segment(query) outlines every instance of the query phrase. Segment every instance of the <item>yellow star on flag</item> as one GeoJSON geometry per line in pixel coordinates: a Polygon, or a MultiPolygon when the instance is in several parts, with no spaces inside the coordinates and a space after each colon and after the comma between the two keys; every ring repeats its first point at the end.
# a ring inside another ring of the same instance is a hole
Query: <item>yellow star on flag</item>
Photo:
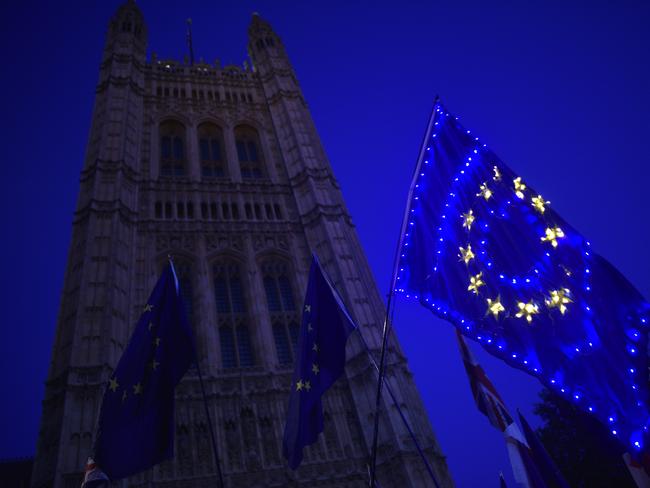
{"type": "Polygon", "coordinates": [[[151,322],[149,322],[148,326],[148,330],[151,331],[154,326],[155,325],[151,322]]]}
{"type": "Polygon", "coordinates": [[[532,200],[532,205],[536,210],[542,214],[545,212],[545,207],[549,205],[551,202],[549,201],[545,201],[543,197],[540,195],[536,196],[538,197],[533,197],[532,200]]]}
{"type": "Polygon", "coordinates": [[[310,313],[311,311],[311,305],[306,304],[305,307],[305,312],[306,312],[310,313]]]}
{"type": "Polygon", "coordinates": [[[308,332],[314,331],[313,330],[313,326],[312,328],[311,322],[307,324],[307,326],[308,332]]]}
{"type": "Polygon", "coordinates": [[[153,344],[157,347],[159,347],[161,340],[159,337],[157,337],[153,340],[153,344]]]}
{"type": "Polygon", "coordinates": [[[501,180],[501,175],[499,170],[497,166],[493,166],[493,171],[494,173],[493,180],[497,182],[501,180]]]}
{"type": "Polygon", "coordinates": [[[558,308],[563,316],[567,309],[566,304],[572,303],[572,300],[570,299],[571,291],[567,288],[563,288],[559,290],[550,290],[550,299],[544,300],[548,308],[558,308]]]}
{"type": "Polygon", "coordinates": [[[468,287],[468,291],[470,291],[473,293],[478,295],[478,291],[479,287],[484,286],[485,284],[482,280],[482,272],[480,272],[476,275],[470,277],[470,283],[468,287]]]}
{"type": "Polygon", "coordinates": [[[141,383],[136,383],[138,384],[133,385],[134,393],[134,395],[137,395],[142,393],[142,387],[141,383]]]}
{"type": "Polygon", "coordinates": [[[492,313],[495,319],[498,319],[498,314],[505,311],[505,309],[501,303],[500,301],[500,297],[498,295],[497,298],[493,300],[488,298],[487,300],[488,306],[488,313],[492,313]]]}
{"type": "Polygon", "coordinates": [[[460,254],[459,255],[460,260],[463,261],[467,265],[471,260],[475,258],[475,254],[473,253],[471,248],[471,244],[468,244],[466,249],[462,247],[459,247],[460,254]]]}
{"type": "Polygon", "coordinates": [[[109,381],[109,389],[114,392],[118,389],[119,385],[115,378],[111,378],[109,381]]]}
{"type": "Polygon", "coordinates": [[[516,196],[521,199],[524,199],[524,195],[523,191],[527,188],[525,184],[521,182],[521,177],[518,177],[513,180],[515,192],[516,196]]]}
{"type": "Polygon", "coordinates": [[[150,364],[151,364],[151,369],[155,371],[160,364],[161,363],[157,362],[154,358],[150,364]]]}
{"type": "Polygon", "coordinates": [[[566,237],[561,228],[557,227],[550,227],[545,229],[545,237],[542,237],[541,240],[543,242],[550,242],[554,248],[558,246],[557,239],[566,237]]]}
{"type": "Polygon", "coordinates": [[[488,188],[487,183],[484,182],[480,187],[480,192],[475,195],[478,196],[482,196],[486,201],[490,199],[492,195],[492,191],[488,188]]]}
{"type": "Polygon", "coordinates": [[[124,402],[125,401],[127,397],[127,393],[126,388],[123,392],[122,398],[122,402],[124,402]]]}
{"type": "Polygon", "coordinates": [[[320,370],[318,365],[314,363],[311,368],[313,373],[317,375],[318,374],[320,370]]]}
{"type": "Polygon", "coordinates": [[[319,350],[318,346],[315,342],[312,348],[313,351],[318,352],[319,350]]]}
{"type": "Polygon", "coordinates": [[[462,224],[464,229],[465,227],[469,232],[471,229],[471,227],[475,219],[473,215],[473,210],[470,209],[469,212],[465,213],[462,214],[463,224],[462,224]]]}
{"type": "Polygon", "coordinates": [[[538,305],[531,300],[528,303],[518,302],[517,305],[520,311],[516,313],[516,318],[522,318],[522,317],[526,319],[528,323],[531,323],[533,315],[538,314],[538,305]]]}
{"type": "Polygon", "coordinates": [[[310,381],[306,381],[304,384],[304,387],[306,391],[310,391],[311,387],[310,381]]]}
{"type": "Polygon", "coordinates": [[[151,312],[153,309],[153,305],[147,304],[146,305],[144,308],[144,312],[151,312]]]}
{"type": "Polygon", "coordinates": [[[304,387],[304,385],[302,381],[300,379],[296,384],[296,391],[301,391],[304,387]]]}

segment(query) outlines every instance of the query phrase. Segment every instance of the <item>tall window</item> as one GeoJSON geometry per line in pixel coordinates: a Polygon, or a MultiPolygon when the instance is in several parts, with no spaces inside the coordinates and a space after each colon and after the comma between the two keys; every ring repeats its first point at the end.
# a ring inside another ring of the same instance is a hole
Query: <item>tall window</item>
{"type": "Polygon", "coordinates": [[[260,147],[259,138],[256,130],[249,126],[242,126],[235,127],[235,136],[238,158],[240,165],[241,174],[243,179],[258,179],[263,177],[263,156],[260,147]]]}
{"type": "Polygon", "coordinates": [[[297,348],[299,329],[296,306],[288,265],[284,262],[279,260],[271,260],[263,263],[262,268],[263,281],[267,299],[267,304],[270,315],[274,340],[279,364],[284,365],[292,364],[297,348]]]}
{"type": "Polygon", "coordinates": [[[213,264],[214,290],[222,357],[222,368],[232,368],[253,366],[254,362],[253,350],[250,337],[245,302],[244,292],[240,276],[240,267],[235,261],[225,260],[213,264]]]}
{"type": "Polygon", "coordinates": [[[208,123],[203,123],[198,128],[199,156],[200,154],[202,176],[207,179],[224,177],[226,173],[225,170],[225,161],[223,149],[224,148],[222,131],[218,126],[208,123]]]}
{"type": "Polygon", "coordinates": [[[160,140],[160,175],[168,177],[183,177],[186,173],[185,128],[179,121],[169,120],[162,123],[159,128],[160,140]]]}

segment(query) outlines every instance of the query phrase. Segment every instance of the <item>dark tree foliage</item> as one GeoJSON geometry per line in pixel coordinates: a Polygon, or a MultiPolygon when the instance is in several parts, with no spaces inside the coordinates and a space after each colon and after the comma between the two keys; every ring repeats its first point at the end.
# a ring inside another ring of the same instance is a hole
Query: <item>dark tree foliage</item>
{"type": "Polygon", "coordinates": [[[606,428],[601,423],[585,413],[579,410],[566,400],[551,391],[545,389],[540,392],[541,402],[536,404],[534,412],[544,420],[545,425],[536,431],[548,452],[570,485],[576,488],[637,488],[622,458],[625,448],[607,432],[606,428]]]}

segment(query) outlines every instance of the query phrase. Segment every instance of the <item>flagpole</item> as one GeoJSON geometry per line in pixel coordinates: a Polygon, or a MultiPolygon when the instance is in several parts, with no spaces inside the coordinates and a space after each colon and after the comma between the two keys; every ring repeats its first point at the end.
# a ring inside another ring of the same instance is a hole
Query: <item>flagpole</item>
{"type": "MultiPolygon", "coordinates": [[[[194,341],[191,342],[194,350],[194,354],[199,381],[205,412],[210,434],[213,452],[214,453],[216,468],[217,466],[218,484],[219,488],[225,488],[216,439],[208,405],[207,396],[205,390],[197,353],[194,341]]],[[[176,281],[177,293],[180,293],[178,280],[173,263],[172,256],[168,255],[169,262],[176,281]]]]}
{"type": "Polygon", "coordinates": [[[382,387],[384,380],[385,358],[388,337],[391,327],[389,318],[391,317],[395,285],[397,280],[397,273],[399,262],[399,254],[402,246],[405,230],[408,220],[411,198],[414,191],[415,182],[420,168],[426,146],[426,142],[432,129],[435,112],[435,106],[440,98],[436,96],[427,127],[416,164],[408,194],[400,232],[394,256],[393,268],[390,286],[388,293],[385,316],[383,327],[382,339],[376,396],[374,426],[373,429],[373,438],[370,463],[370,488],[375,488],[376,484],[376,461],[379,421],[379,416],[381,412],[381,399],[382,387]]]}

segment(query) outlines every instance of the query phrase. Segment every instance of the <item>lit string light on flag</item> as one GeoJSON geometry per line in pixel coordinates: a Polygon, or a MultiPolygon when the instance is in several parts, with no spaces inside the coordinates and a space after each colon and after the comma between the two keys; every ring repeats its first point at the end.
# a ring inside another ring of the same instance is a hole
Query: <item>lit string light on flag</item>
{"type": "Polygon", "coordinates": [[[511,365],[537,377],[546,385],[605,422],[613,435],[638,450],[643,449],[650,427],[648,388],[647,331],[650,306],[629,282],[605,260],[591,251],[590,244],[555,212],[547,200],[507,166],[483,143],[446,111],[441,104],[436,104],[431,132],[427,136],[426,147],[416,173],[401,250],[396,292],[415,299],[511,365]]]}

